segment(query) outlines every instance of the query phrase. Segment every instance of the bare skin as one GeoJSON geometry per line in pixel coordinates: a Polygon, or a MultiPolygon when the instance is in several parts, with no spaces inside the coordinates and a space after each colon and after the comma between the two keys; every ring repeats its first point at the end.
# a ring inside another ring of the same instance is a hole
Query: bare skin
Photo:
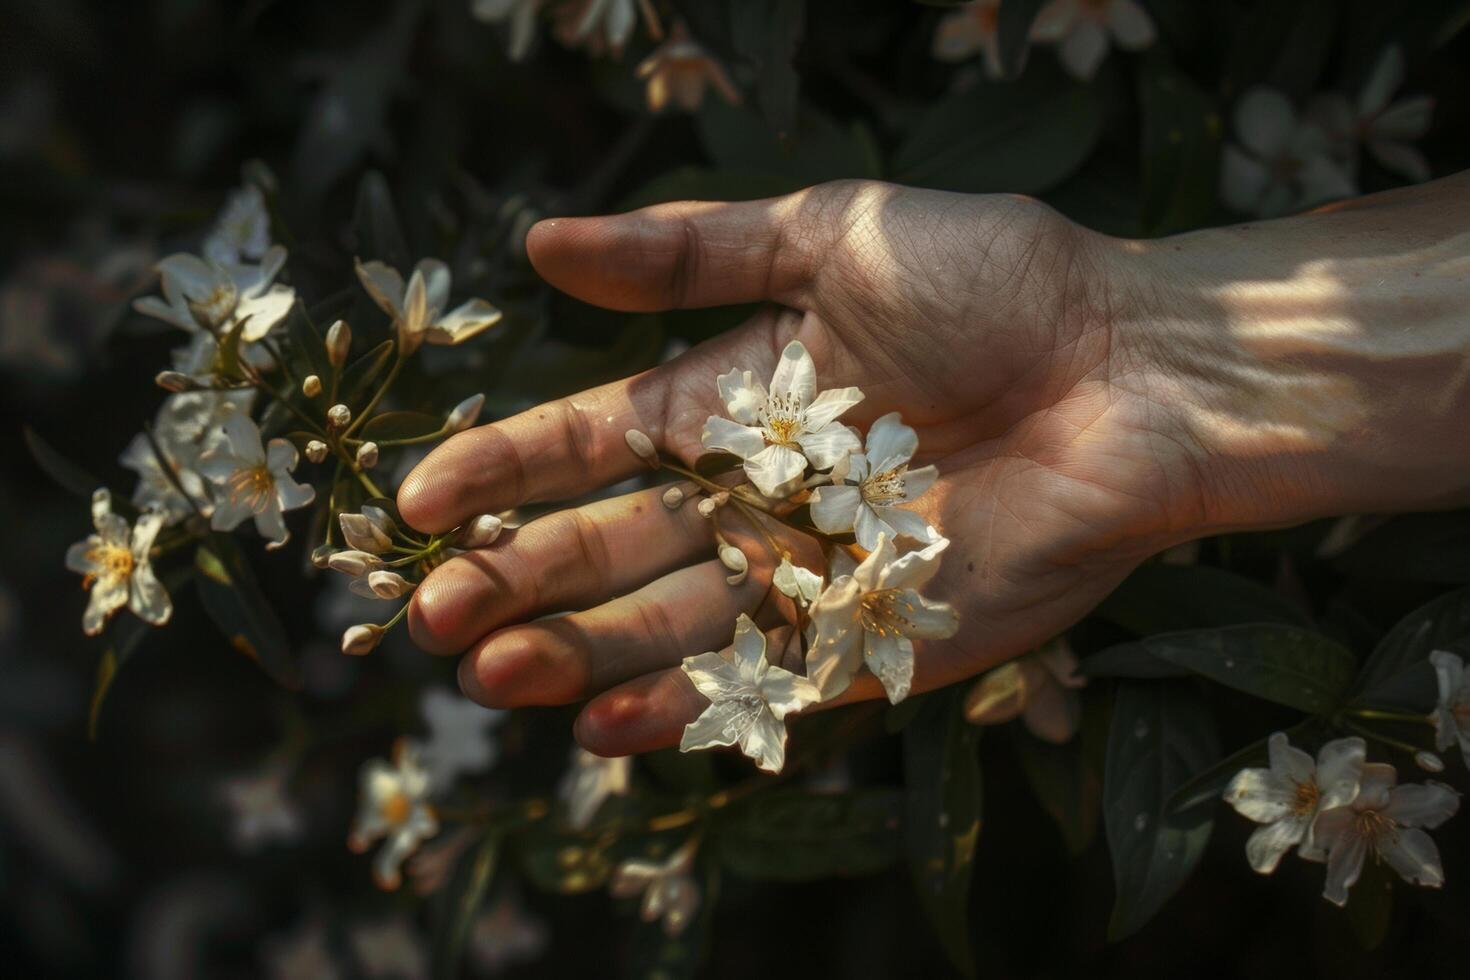
{"type": "MultiPolygon", "coordinates": [[[[616,217],[547,220],[531,230],[526,249],[548,282],[586,301],[629,312],[765,301],[775,304],[741,327],[653,370],[454,436],[408,476],[398,496],[403,518],[423,531],[444,531],[479,513],[582,495],[643,471],[623,433],[640,428],[668,455],[692,464],[706,416],[722,412],[714,377],[736,365],[767,378],[783,345],[798,338],[814,355],[822,388],[857,384],[868,397],[843,419],[861,426],[895,409],[919,432],[921,464],[936,463],[941,479],[914,507],[953,541],[927,593],[956,605],[960,634],[917,647],[915,692],[967,678],[1038,645],[1083,617],[1146,557],[1185,539],[1357,510],[1443,507],[1470,500],[1459,422],[1469,411],[1470,295],[1470,180],[1453,178],[1324,213],[1143,243],[1096,236],[1030,199],[921,191],[870,182],[828,184],[784,198],[741,204],[671,203],[616,217]]],[[[726,586],[708,522],[690,504],[670,512],[653,489],[551,514],[439,568],[416,590],[408,622],[416,642],[435,654],[465,654],[459,675],[466,694],[491,707],[587,702],[575,724],[578,741],[600,755],[621,755],[673,745],[706,704],[677,669],[684,656],[728,646],[737,614],[760,606],[772,563],[757,561],[745,585],[726,586]]],[[[883,695],[875,680],[862,674],[842,701],[883,695]]],[[[779,604],[765,603],[762,625],[772,626],[779,604]]],[[[798,667],[794,643],[782,660],[798,667]]]]}

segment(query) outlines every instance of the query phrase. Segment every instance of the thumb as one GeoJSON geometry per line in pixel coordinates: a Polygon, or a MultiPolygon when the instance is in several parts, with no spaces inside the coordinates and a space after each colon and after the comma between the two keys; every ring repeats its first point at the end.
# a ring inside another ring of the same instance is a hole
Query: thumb
{"type": "Polygon", "coordinates": [[[738,203],[684,202],[661,204],[615,216],[549,219],[534,225],[526,239],[527,254],[537,271],[552,285],[584,301],[604,307],[633,312],[771,301],[798,307],[818,268],[830,237],[820,226],[833,224],[821,216],[825,209],[808,207],[825,189],[820,187],[777,198],[738,203]]]}

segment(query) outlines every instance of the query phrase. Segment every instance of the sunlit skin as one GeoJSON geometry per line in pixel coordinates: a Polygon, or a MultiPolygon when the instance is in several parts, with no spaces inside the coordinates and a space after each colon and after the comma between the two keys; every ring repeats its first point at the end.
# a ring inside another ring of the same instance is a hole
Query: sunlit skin
{"type": "MultiPolygon", "coordinates": [[[[552,286],[612,310],[643,311],[769,301],[748,323],[646,373],[453,436],[405,480],[398,499],[403,518],[424,532],[443,532],[481,513],[582,495],[647,470],[624,439],[628,428],[642,429],[669,457],[692,464],[707,415],[724,412],[714,379],[734,366],[768,378],[784,345],[797,338],[815,357],[820,388],[859,385],[867,397],[841,420],[863,428],[893,410],[918,431],[916,466],[937,464],[939,481],[911,506],[953,541],[924,595],[957,608],[961,630],[953,639],[917,643],[915,693],[957,681],[1031,649],[1075,623],[1148,556],[1189,538],[1352,511],[1445,507],[1468,500],[1461,427],[1470,406],[1466,383],[1470,183],[1460,176],[1307,216],[1141,243],[1094,235],[1030,199],[918,191],[868,181],[824,185],[789,197],[741,204],[677,203],[608,218],[557,219],[535,226],[526,242],[531,261],[552,286]]],[[[575,735],[593,753],[617,755],[671,746],[707,704],[677,668],[684,657],[729,645],[731,623],[745,611],[771,629],[790,603],[763,600],[775,561],[755,534],[739,540],[752,559],[748,580],[732,588],[715,556],[711,523],[689,505],[670,511],[656,488],[551,514],[436,569],[415,593],[408,623],[417,643],[436,654],[466,654],[459,676],[467,694],[492,707],[586,702],[575,735]]],[[[800,671],[798,646],[780,629],[770,642],[772,660],[800,671]]],[[[839,702],[883,696],[877,681],[863,672],[839,702]]],[[[738,535],[740,519],[724,509],[724,534],[738,535]]]]}

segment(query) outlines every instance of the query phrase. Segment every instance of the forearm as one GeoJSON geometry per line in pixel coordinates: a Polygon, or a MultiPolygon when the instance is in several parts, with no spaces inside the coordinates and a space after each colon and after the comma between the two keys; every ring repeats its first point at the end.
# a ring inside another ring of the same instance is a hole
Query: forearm
{"type": "Polygon", "coordinates": [[[1119,346],[1138,353],[1139,378],[1197,451],[1212,529],[1270,526],[1339,513],[1430,509],[1470,504],[1470,173],[1288,219],[1216,229],[1154,241],[1113,243],[1130,286],[1115,327],[1119,346]]]}

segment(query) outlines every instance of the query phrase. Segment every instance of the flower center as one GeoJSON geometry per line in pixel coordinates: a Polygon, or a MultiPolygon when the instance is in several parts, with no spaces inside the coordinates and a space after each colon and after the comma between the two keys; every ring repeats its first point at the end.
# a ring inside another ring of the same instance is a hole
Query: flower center
{"type": "Polygon", "coordinates": [[[111,582],[125,580],[131,576],[134,566],[134,559],[130,549],[126,546],[104,544],[88,551],[86,557],[95,570],[83,577],[83,587],[88,588],[96,581],[111,582]]]}
{"type": "Polygon", "coordinates": [[[400,825],[406,822],[410,814],[412,805],[408,795],[402,791],[398,791],[383,801],[380,806],[380,812],[383,818],[392,825],[400,825]]]}
{"type": "Polygon", "coordinates": [[[790,448],[798,448],[796,438],[802,431],[801,417],[802,407],[798,398],[786,395],[770,395],[759,413],[759,419],[764,430],[763,434],[767,445],[781,445],[790,448]]]}
{"type": "Polygon", "coordinates": [[[1291,811],[1297,816],[1306,817],[1316,812],[1320,796],[1320,791],[1315,781],[1297,782],[1291,811]]]}
{"type": "Polygon", "coordinates": [[[859,619],[864,631],[883,636],[903,636],[912,625],[911,616],[916,607],[897,588],[868,592],[860,599],[859,619]]]}
{"type": "Polygon", "coordinates": [[[1384,838],[1391,838],[1397,834],[1396,823],[1375,810],[1362,810],[1355,814],[1354,826],[1358,836],[1376,848],[1380,840],[1384,838]]]}
{"type": "Polygon", "coordinates": [[[225,321],[237,306],[238,293],[232,282],[225,280],[216,282],[206,295],[189,299],[188,304],[191,313],[199,324],[207,329],[216,328],[225,321]]]}
{"type": "Polygon", "coordinates": [[[238,470],[230,476],[226,483],[226,491],[232,503],[246,505],[253,513],[259,513],[265,510],[274,488],[274,478],[267,466],[262,464],[251,468],[238,470]]]}
{"type": "Polygon", "coordinates": [[[905,483],[906,465],[902,465],[894,469],[872,474],[861,484],[861,491],[864,499],[871,504],[890,504],[905,499],[905,483]]]}

